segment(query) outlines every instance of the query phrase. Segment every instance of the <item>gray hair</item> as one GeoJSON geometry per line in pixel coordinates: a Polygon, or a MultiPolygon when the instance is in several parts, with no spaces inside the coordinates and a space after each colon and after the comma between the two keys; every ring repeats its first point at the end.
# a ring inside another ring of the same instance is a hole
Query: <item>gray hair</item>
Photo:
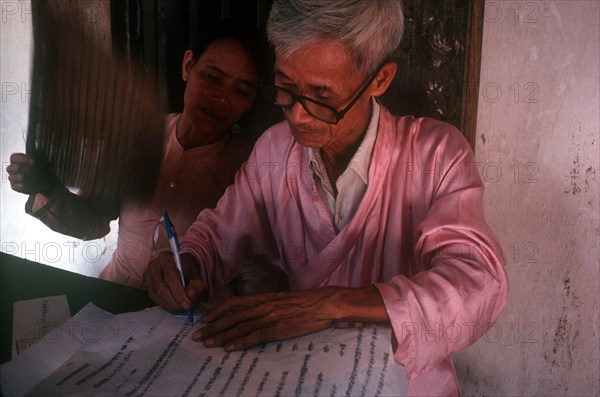
{"type": "Polygon", "coordinates": [[[372,73],[387,59],[396,57],[403,31],[404,21],[401,0],[275,0],[271,9],[267,28],[269,41],[284,58],[300,48],[324,39],[339,40],[348,50],[354,62],[355,68],[366,75],[372,73]]]}

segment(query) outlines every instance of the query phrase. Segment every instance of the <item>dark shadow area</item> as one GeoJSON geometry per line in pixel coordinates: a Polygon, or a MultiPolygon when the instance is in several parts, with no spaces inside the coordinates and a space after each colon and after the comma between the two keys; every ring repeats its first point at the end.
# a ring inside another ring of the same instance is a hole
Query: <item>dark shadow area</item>
{"type": "MultiPolygon", "coordinates": [[[[399,71],[390,89],[382,98],[382,102],[395,114],[434,117],[464,129],[463,99],[469,78],[467,67],[471,27],[470,22],[471,10],[480,0],[404,0],[405,30],[400,52],[399,71]]],[[[112,13],[113,45],[141,60],[148,72],[156,74],[159,82],[162,106],[165,112],[181,111],[184,85],[181,79],[180,67],[183,53],[194,39],[223,19],[231,19],[254,26],[266,35],[266,25],[272,0],[111,0],[112,13]]],[[[259,101],[242,123],[249,140],[254,141],[266,128],[283,119],[281,111],[264,101],[259,101]]],[[[462,131],[467,135],[473,132],[462,131]]]]}

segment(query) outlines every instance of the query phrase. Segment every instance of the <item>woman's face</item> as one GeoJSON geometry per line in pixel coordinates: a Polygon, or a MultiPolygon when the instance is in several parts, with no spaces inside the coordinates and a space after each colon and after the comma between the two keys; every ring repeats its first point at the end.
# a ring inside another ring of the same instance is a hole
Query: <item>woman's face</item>
{"type": "Polygon", "coordinates": [[[222,39],[211,43],[200,57],[194,61],[190,50],[185,53],[182,71],[186,86],[184,94],[184,115],[194,131],[206,134],[219,134],[231,128],[250,108],[253,104],[257,94],[258,74],[251,55],[247,51],[242,44],[233,39],[222,39]]]}

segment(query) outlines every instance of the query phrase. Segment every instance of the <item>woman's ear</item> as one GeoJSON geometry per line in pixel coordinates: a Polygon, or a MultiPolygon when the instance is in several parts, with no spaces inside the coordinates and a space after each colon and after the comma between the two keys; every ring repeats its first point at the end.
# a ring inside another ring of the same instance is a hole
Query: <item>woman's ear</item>
{"type": "Polygon", "coordinates": [[[191,50],[187,50],[184,54],[182,65],[182,77],[183,81],[187,82],[190,72],[192,66],[193,66],[194,62],[193,58],[193,54],[191,50]]]}
{"type": "Polygon", "coordinates": [[[394,78],[397,71],[397,63],[394,61],[389,61],[383,65],[380,69],[373,82],[372,90],[371,91],[371,95],[377,97],[384,94],[392,82],[394,78]]]}

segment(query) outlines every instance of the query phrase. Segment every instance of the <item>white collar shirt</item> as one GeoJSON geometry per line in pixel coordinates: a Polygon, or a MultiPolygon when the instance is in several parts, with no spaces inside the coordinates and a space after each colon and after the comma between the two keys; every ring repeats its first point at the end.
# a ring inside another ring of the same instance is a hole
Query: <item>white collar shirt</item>
{"type": "Polygon", "coordinates": [[[353,217],[366,191],[368,183],[368,174],[374,145],[377,133],[380,110],[380,106],[374,98],[372,101],[371,118],[362,142],[346,168],[336,181],[337,197],[335,194],[325,168],[319,149],[308,148],[308,158],[318,192],[330,215],[337,232],[341,230],[353,217]]]}

